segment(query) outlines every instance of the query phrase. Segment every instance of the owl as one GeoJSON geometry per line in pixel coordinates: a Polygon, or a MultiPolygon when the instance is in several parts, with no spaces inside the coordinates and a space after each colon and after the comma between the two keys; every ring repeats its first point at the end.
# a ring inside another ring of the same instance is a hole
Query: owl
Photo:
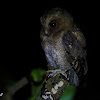
{"type": "Polygon", "coordinates": [[[48,73],[51,73],[50,76],[56,76],[57,74],[61,74],[66,77],[67,80],[69,80],[69,83],[73,85],[78,86],[79,82],[80,79],[86,74],[88,69],[87,65],[86,56],[86,40],[83,34],[79,28],[78,29],[75,23],[74,23],[72,15],[70,14],[65,10],[61,8],[54,8],[52,9],[47,11],[40,17],[41,27],[40,36],[41,40],[41,44],[43,49],[45,53],[48,64],[48,73]]]}

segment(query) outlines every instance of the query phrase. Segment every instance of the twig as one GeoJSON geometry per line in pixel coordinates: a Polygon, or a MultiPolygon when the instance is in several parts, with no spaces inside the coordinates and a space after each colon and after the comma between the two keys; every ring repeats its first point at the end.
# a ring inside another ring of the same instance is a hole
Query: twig
{"type": "Polygon", "coordinates": [[[27,83],[28,85],[28,81],[26,77],[23,78],[15,83],[15,84],[7,88],[7,92],[3,95],[1,100],[13,100],[13,98],[12,98],[15,93],[21,88],[25,86],[27,83]]]}

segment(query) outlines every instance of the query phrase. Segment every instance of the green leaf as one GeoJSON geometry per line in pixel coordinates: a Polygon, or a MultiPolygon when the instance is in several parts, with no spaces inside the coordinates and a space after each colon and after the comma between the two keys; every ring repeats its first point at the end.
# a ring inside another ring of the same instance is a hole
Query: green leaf
{"type": "Polygon", "coordinates": [[[35,100],[35,99],[39,93],[41,89],[42,85],[41,83],[40,85],[36,86],[32,86],[31,90],[32,90],[31,94],[32,92],[31,96],[32,95],[28,100],[35,100]]]}
{"type": "Polygon", "coordinates": [[[41,77],[45,74],[45,70],[40,68],[36,69],[33,69],[31,72],[31,76],[32,76],[34,81],[37,82],[38,82],[42,81],[43,77],[41,77]]]}
{"type": "Polygon", "coordinates": [[[76,88],[77,87],[70,85],[69,84],[68,88],[66,88],[60,99],[61,100],[73,100],[74,94],[75,96],[76,88]]]}

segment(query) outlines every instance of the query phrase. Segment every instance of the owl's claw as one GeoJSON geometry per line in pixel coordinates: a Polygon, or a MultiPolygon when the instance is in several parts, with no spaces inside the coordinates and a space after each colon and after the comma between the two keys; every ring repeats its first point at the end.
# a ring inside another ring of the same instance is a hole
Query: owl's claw
{"type": "Polygon", "coordinates": [[[49,70],[45,72],[49,73],[53,72],[51,73],[56,72],[54,73],[61,71],[61,69],[58,69],[54,70],[49,70]]]}
{"type": "Polygon", "coordinates": [[[55,77],[56,75],[60,73],[61,74],[67,78],[68,78],[66,72],[65,74],[66,70],[64,70],[64,71],[60,69],[55,69],[57,70],[49,70],[45,72],[50,73],[52,73],[48,75],[48,77],[52,76],[50,77],[55,77]]]}
{"type": "Polygon", "coordinates": [[[50,73],[52,73],[48,75],[48,79],[51,75],[51,77],[55,77],[58,73],[59,71],[60,73],[61,69],[56,69],[58,70],[49,70],[45,72],[50,73]]]}

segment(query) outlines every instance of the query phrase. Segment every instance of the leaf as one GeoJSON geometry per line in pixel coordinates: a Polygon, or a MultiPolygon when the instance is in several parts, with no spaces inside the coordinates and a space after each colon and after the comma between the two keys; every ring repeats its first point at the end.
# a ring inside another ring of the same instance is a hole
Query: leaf
{"type": "Polygon", "coordinates": [[[32,92],[31,96],[32,95],[28,100],[35,100],[35,99],[39,93],[41,89],[42,84],[41,84],[37,86],[33,85],[31,89],[32,90],[31,94],[32,92]]]}
{"type": "Polygon", "coordinates": [[[73,100],[74,94],[75,96],[76,88],[77,87],[70,85],[65,89],[65,90],[62,95],[60,99],[61,100],[73,100]]]}
{"type": "Polygon", "coordinates": [[[38,82],[42,81],[43,77],[44,73],[45,75],[45,70],[40,68],[36,69],[33,69],[31,72],[31,76],[32,76],[34,81],[37,82],[38,82]]]}

